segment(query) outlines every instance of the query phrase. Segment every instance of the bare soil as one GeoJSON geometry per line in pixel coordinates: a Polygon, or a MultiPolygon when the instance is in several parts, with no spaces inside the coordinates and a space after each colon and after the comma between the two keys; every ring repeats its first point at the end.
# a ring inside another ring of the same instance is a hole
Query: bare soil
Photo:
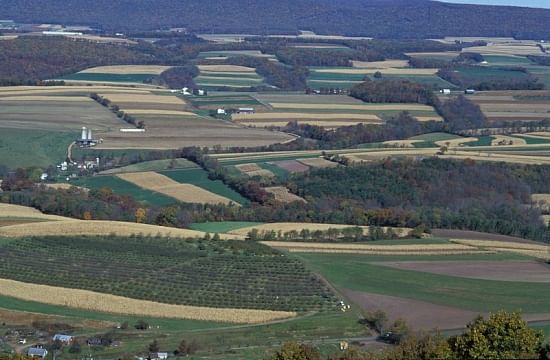
{"type": "Polygon", "coordinates": [[[550,283],[550,266],[536,261],[435,261],[397,261],[395,262],[377,262],[376,264],[399,269],[426,272],[438,274],[469,278],[493,280],[506,281],[516,281],[533,282],[550,283]]]}

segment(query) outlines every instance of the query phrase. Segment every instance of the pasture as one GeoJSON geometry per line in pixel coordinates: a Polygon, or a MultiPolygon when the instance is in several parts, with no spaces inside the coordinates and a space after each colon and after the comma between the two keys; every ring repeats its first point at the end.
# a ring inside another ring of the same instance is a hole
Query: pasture
{"type": "Polygon", "coordinates": [[[0,163],[12,168],[37,166],[45,168],[53,164],[59,163],[65,160],[68,145],[78,136],[78,132],[71,131],[65,132],[34,130],[4,128],[0,128],[0,163]]]}

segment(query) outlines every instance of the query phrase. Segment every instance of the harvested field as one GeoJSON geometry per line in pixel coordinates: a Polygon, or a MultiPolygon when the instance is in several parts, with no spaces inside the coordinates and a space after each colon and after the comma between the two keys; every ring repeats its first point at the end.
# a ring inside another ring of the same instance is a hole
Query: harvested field
{"type": "Polygon", "coordinates": [[[496,241],[484,240],[473,240],[455,239],[451,239],[452,243],[462,244],[470,246],[475,246],[484,249],[496,251],[510,252],[546,260],[550,259],[550,245],[541,245],[533,244],[496,241]]]}
{"type": "Polygon", "coordinates": [[[270,105],[275,109],[313,109],[344,110],[355,110],[378,111],[383,110],[420,111],[434,111],[433,107],[420,104],[380,104],[376,103],[370,104],[349,104],[327,103],[305,103],[307,104],[290,102],[271,102],[270,105]]]}
{"type": "Polygon", "coordinates": [[[364,254],[387,255],[454,255],[483,253],[488,251],[471,246],[460,244],[435,244],[387,245],[372,245],[366,244],[318,243],[296,242],[267,241],[262,243],[272,247],[298,253],[323,253],[364,254]]]}
{"type": "Polygon", "coordinates": [[[159,171],[171,169],[185,169],[198,168],[198,165],[186,159],[182,158],[173,159],[155,160],[142,162],[122,167],[106,170],[100,172],[101,175],[105,175],[121,173],[137,172],[150,171],[159,171]]]}
{"type": "Polygon", "coordinates": [[[305,104],[346,104],[363,106],[366,104],[360,100],[351,97],[338,95],[326,95],[320,96],[316,95],[296,94],[259,93],[254,96],[260,101],[266,103],[282,103],[305,104]]]}
{"type": "Polygon", "coordinates": [[[309,171],[309,167],[295,160],[288,160],[286,161],[278,161],[270,163],[282,169],[291,173],[303,173],[309,171]]]}
{"type": "MultiPolygon", "coordinates": [[[[379,121],[369,121],[371,120],[363,121],[359,120],[355,121],[335,120],[326,120],[322,121],[314,120],[296,120],[297,124],[306,124],[332,129],[340,127],[348,126],[352,126],[360,124],[370,123],[379,124],[379,121]]],[[[239,124],[247,127],[258,128],[285,127],[289,122],[294,120],[290,119],[285,120],[266,120],[244,121],[240,121],[239,124]]]]}
{"type": "Polygon", "coordinates": [[[193,306],[165,304],[151,301],[141,300],[77,289],[72,289],[25,283],[6,279],[0,279],[0,295],[14,297],[19,299],[93,311],[163,318],[187,319],[236,323],[261,323],[295,317],[297,313],[280,311],[237,309],[210,308],[193,306]]]}
{"type": "Polygon", "coordinates": [[[461,261],[413,261],[375,262],[373,264],[405,270],[419,271],[444,275],[480,279],[504,281],[512,281],[533,282],[550,283],[550,266],[534,261],[469,261],[463,260],[461,261]]]}
{"type": "Polygon", "coordinates": [[[295,160],[309,167],[314,168],[331,168],[339,166],[339,164],[325,159],[321,157],[317,158],[311,158],[297,159],[295,160]]]}
{"type": "Polygon", "coordinates": [[[284,203],[291,203],[297,201],[302,202],[306,202],[304,199],[296,195],[291,193],[288,188],[280,186],[276,187],[270,187],[264,188],[265,191],[273,195],[276,201],[284,203]]]}
{"type": "Polygon", "coordinates": [[[199,70],[201,71],[224,72],[229,72],[250,73],[255,73],[256,70],[253,68],[243,66],[231,65],[198,65],[199,70]]]}
{"type": "Polygon", "coordinates": [[[339,120],[337,119],[346,120],[365,120],[371,122],[383,122],[377,115],[371,114],[343,113],[262,113],[248,114],[242,113],[233,115],[233,120],[240,122],[250,122],[256,120],[266,120],[289,119],[289,121],[293,119],[306,119],[319,120],[328,119],[339,120]]]}
{"type": "Polygon", "coordinates": [[[464,51],[477,53],[491,55],[543,55],[542,51],[534,44],[496,44],[485,46],[474,47],[470,47],[464,50],[464,51]]]}
{"type": "Polygon", "coordinates": [[[136,115],[165,115],[188,116],[192,116],[190,117],[199,116],[194,113],[185,111],[169,110],[144,109],[140,109],[124,108],[123,106],[124,111],[129,114],[136,115]]]}
{"type": "Polygon", "coordinates": [[[372,75],[376,73],[376,72],[380,72],[384,75],[433,75],[437,73],[440,69],[428,69],[406,68],[380,68],[382,69],[366,68],[362,69],[356,68],[328,68],[324,69],[316,69],[312,72],[321,73],[341,74],[354,75],[372,75]]]}
{"type": "Polygon", "coordinates": [[[457,239],[474,240],[501,241],[499,242],[525,243],[539,245],[541,243],[536,241],[510,236],[502,235],[463,230],[434,229],[432,231],[432,235],[436,237],[457,239]]]}
{"type": "Polygon", "coordinates": [[[179,183],[163,175],[153,172],[138,172],[136,173],[117,174],[120,179],[127,181],[145,189],[160,193],[186,203],[219,204],[236,204],[231,200],[191,184],[187,184],[179,183]]]}
{"type": "Polygon", "coordinates": [[[384,61],[367,62],[363,61],[352,61],[354,68],[375,69],[399,68],[404,68],[409,66],[408,61],[406,60],[386,60],[384,61]]]}
{"type": "MultiPolygon", "coordinates": [[[[65,219],[56,221],[7,226],[0,228],[0,236],[14,237],[37,236],[108,236],[112,235],[123,236],[128,236],[141,234],[155,236],[158,234],[164,237],[183,238],[199,238],[204,237],[207,233],[184,229],[163,227],[159,226],[138,223],[92,220],[88,221],[72,219],[68,220],[65,219]]],[[[239,240],[240,236],[220,234],[222,239],[232,239],[239,240]]]]}
{"type": "Polygon", "coordinates": [[[242,173],[251,177],[255,176],[266,177],[274,177],[275,175],[270,171],[266,169],[261,168],[260,166],[254,163],[249,163],[251,164],[241,164],[234,166],[242,173]]]}
{"type": "Polygon", "coordinates": [[[394,321],[398,319],[404,319],[412,327],[416,329],[429,331],[436,328],[443,329],[455,329],[462,328],[480,313],[449,306],[434,304],[429,302],[405,298],[358,291],[346,289],[342,289],[343,294],[363,310],[368,311],[382,310],[387,313],[390,321],[394,321]]]}
{"type": "Polygon", "coordinates": [[[79,72],[82,73],[87,73],[116,74],[152,74],[159,75],[163,72],[171,68],[171,66],[149,65],[116,65],[112,66],[105,66],[95,67],[87,69],[79,72]]]}
{"type": "Polygon", "coordinates": [[[29,96],[18,95],[14,96],[6,96],[0,97],[0,102],[11,101],[36,101],[57,102],[85,102],[90,100],[90,97],[80,96],[29,96]]]}
{"type": "Polygon", "coordinates": [[[0,203],[0,218],[23,218],[28,219],[51,220],[68,220],[69,218],[53,215],[48,215],[44,214],[38,210],[30,207],[15,205],[10,204],[0,203]]]}
{"type": "Polygon", "coordinates": [[[526,140],[520,138],[508,136],[500,135],[494,135],[493,138],[494,138],[491,142],[492,147],[493,146],[512,145],[525,145],[527,144],[526,140]]]}
{"type": "Polygon", "coordinates": [[[100,95],[105,97],[113,103],[117,104],[122,103],[142,103],[165,104],[171,104],[184,105],[186,104],[184,100],[176,96],[167,96],[156,95],[152,93],[146,94],[108,94],[100,93],[100,95]]]}

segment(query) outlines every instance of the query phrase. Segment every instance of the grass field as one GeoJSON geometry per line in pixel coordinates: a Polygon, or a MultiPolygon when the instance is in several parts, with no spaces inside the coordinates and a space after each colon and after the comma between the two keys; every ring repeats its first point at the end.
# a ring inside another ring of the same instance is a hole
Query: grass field
{"type": "Polygon", "coordinates": [[[46,168],[51,165],[57,164],[65,160],[68,145],[78,136],[78,133],[72,132],[60,132],[36,130],[13,129],[3,128],[0,131],[0,163],[12,168],[23,167],[38,166],[46,168]]]}
{"type": "Polygon", "coordinates": [[[306,260],[314,269],[318,271],[339,288],[347,288],[367,292],[409,298],[476,311],[494,311],[500,309],[515,310],[520,309],[526,313],[550,313],[550,306],[545,299],[550,295],[548,287],[542,288],[534,283],[518,282],[514,283],[497,281],[470,279],[401,270],[386,268],[370,264],[369,258],[355,255],[300,254],[300,258],[306,260]]]}
{"type": "Polygon", "coordinates": [[[111,188],[115,194],[122,195],[128,195],[139,201],[144,201],[154,205],[163,206],[174,204],[176,200],[161,194],[156,193],[141,188],[133,184],[118,178],[115,176],[98,176],[94,177],[87,177],[81,178],[75,182],[76,185],[92,189],[111,188]]]}
{"type": "Polygon", "coordinates": [[[190,225],[189,228],[194,230],[201,231],[209,233],[228,233],[239,229],[248,227],[261,225],[263,223],[253,222],[210,222],[208,223],[195,223],[190,225]]]}

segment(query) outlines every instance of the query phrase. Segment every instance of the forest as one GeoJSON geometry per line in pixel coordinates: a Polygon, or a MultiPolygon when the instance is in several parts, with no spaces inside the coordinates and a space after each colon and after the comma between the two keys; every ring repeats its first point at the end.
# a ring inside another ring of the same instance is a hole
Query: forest
{"type": "Polygon", "coordinates": [[[60,38],[28,37],[23,37],[15,40],[0,42],[0,85],[5,86],[10,85],[35,84],[40,80],[49,79],[76,72],[89,67],[108,65],[146,63],[151,59],[144,54],[127,47],[105,44],[98,44],[87,41],[68,40],[60,38]]]}
{"type": "Polygon", "coordinates": [[[337,2],[325,0],[289,0],[277,1],[261,0],[252,2],[241,0],[161,0],[162,6],[155,0],[119,0],[114,4],[109,0],[90,2],[82,0],[54,1],[28,0],[4,0],[0,9],[0,18],[23,22],[81,24],[87,24],[100,27],[107,31],[143,31],[176,27],[186,27],[188,31],[199,33],[292,34],[301,29],[308,29],[320,34],[336,34],[368,36],[382,38],[435,38],[460,34],[464,36],[486,36],[540,39],[549,38],[550,30],[538,24],[550,23],[550,10],[504,7],[451,4],[425,0],[363,0],[342,0],[337,2]]]}

